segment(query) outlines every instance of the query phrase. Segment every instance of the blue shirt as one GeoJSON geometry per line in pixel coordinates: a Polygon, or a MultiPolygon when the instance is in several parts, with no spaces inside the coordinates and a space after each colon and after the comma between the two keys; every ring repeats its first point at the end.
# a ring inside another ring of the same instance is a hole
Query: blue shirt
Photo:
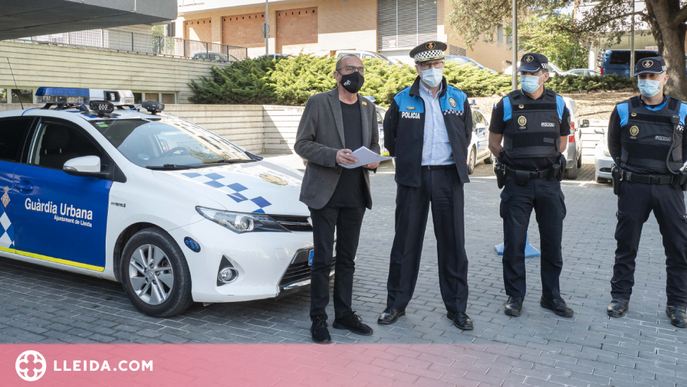
{"type": "Polygon", "coordinates": [[[441,87],[434,97],[431,91],[420,81],[420,96],[424,102],[425,108],[424,134],[421,166],[432,165],[444,165],[455,164],[443,114],[441,109],[439,96],[441,93],[441,87]]]}

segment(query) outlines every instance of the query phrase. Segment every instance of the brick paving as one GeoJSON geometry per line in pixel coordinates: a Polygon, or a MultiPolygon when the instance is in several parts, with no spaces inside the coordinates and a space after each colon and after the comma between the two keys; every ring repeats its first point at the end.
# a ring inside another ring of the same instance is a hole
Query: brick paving
{"type": "MultiPolygon", "coordinates": [[[[510,318],[501,311],[505,300],[500,259],[492,248],[502,240],[502,223],[498,215],[499,193],[489,167],[481,164],[466,187],[466,247],[470,263],[470,298],[467,312],[474,319],[475,331],[462,332],[453,327],[445,314],[439,291],[435,245],[431,220],[428,224],[417,290],[405,316],[392,326],[378,326],[374,321],[385,305],[385,286],[393,231],[395,184],[388,165],[372,178],[374,209],[366,214],[358,255],[353,307],[376,331],[367,338],[331,329],[333,341],[344,345],[318,346],[310,342],[307,291],[279,299],[231,304],[195,305],[185,314],[167,319],[150,318],[135,311],[117,283],[47,269],[0,258],[0,343],[123,343],[302,344],[303,354],[319,353],[310,365],[289,363],[297,375],[309,371],[310,378],[282,379],[276,369],[265,379],[251,379],[254,386],[300,385],[335,386],[548,386],[687,386],[687,330],[674,328],[665,315],[665,260],[658,227],[653,215],[644,227],[638,260],[634,293],[627,316],[610,320],[604,312],[608,303],[613,260],[616,201],[609,185],[593,183],[593,166],[585,165],[577,181],[563,181],[567,210],[563,242],[564,264],[561,282],[563,296],[576,313],[573,319],[560,318],[537,305],[541,290],[538,258],[528,260],[528,291],[521,318],[510,318]]],[[[531,245],[540,245],[535,222],[529,232],[531,245]]]]}

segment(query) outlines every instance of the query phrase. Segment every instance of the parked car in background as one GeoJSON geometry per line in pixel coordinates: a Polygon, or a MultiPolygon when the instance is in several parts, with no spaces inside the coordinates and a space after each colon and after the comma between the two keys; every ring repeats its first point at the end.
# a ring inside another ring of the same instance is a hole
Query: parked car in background
{"type": "Polygon", "coordinates": [[[446,55],[445,58],[446,61],[450,61],[458,63],[460,65],[471,64],[476,66],[481,70],[487,70],[492,73],[497,73],[497,72],[482,65],[470,58],[464,56],[450,55],[446,55]]]}
{"type": "MultiPolygon", "coordinates": [[[[379,133],[379,138],[380,154],[384,156],[389,156],[389,152],[384,146],[384,136],[383,125],[384,119],[387,109],[375,104],[376,108],[377,118],[379,133]]],[[[365,97],[373,101],[374,101],[374,97],[365,97]]]]}
{"type": "Polygon", "coordinates": [[[266,56],[270,57],[272,59],[277,60],[291,57],[290,55],[286,55],[277,53],[273,53],[275,54],[261,55],[255,58],[256,59],[262,58],[266,56]]]}
{"type": "Polygon", "coordinates": [[[200,52],[193,55],[191,59],[197,60],[201,60],[232,63],[238,61],[238,59],[230,54],[226,54],[222,53],[222,54],[214,52],[200,52]]]}
{"type": "Polygon", "coordinates": [[[601,74],[598,71],[589,69],[572,69],[563,73],[563,75],[567,75],[586,76],[593,76],[591,75],[597,76],[601,74]]]}
{"type": "Polygon", "coordinates": [[[578,113],[575,101],[568,97],[563,97],[566,105],[570,113],[570,125],[571,133],[568,137],[568,145],[565,152],[565,157],[567,162],[565,171],[564,172],[564,178],[573,180],[577,178],[579,169],[582,165],[582,152],[583,146],[581,132],[579,129],[578,113]]]}
{"type": "MultiPolygon", "coordinates": [[[[600,69],[600,74],[603,75],[615,74],[624,77],[630,77],[630,62],[631,54],[630,50],[614,50],[606,50],[601,58],[600,69]]],[[[635,63],[640,60],[647,57],[657,56],[659,51],[649,50],[635,50],[635,63]]]]}
{"type": "Polygon", "coordinates": [[[471,107],[473,123],[473,133],[469,147],[467,161],[469,174],[473,173],[477,163],[484,161],[486,165],[492,163],[492,154],[488,147],[488,134],[489,122],[487,118],[480,112],[478,107],[474,104],[474,100],[471,100],[471,107]]]}
{"type": "Polygon", "coordinates": [[[609,151],[608,147],[606,131],[608,124],[608,120],[584,120],[582,125],[593,128],[594,132],[601,135],[601,140],[597,143],[594,154],[595,170],[595,180],[597,183],[610,182],[612,178],[611,173],[611,168],[614,163],[609,151]]]}
{"type": "Polygon", "coordinates": [[[339,50],[334,54],[337,58],[344,55],[353,55],[357,56],[362,59],[373,59],[371,58],[379,59],[385,61],[391,65],[395,65],[399,62],[394,62],[382,54],[370,51],[360,50],[339,50]]]}
{"type": "MultiPolygon", "coordinates": [[[[550,61],[547,65],[549,70],[550,76],[554,77],[558,75],[564,76],[565,72],[552,63],[550,61]]],[[[506,68],[503,72],[504,75],[512,75],[513,70],[513,66],[511,65],[506,68]]],[[[520,67],[521,63],[519,60],[517,63],[518,68],[520,67]]]]}

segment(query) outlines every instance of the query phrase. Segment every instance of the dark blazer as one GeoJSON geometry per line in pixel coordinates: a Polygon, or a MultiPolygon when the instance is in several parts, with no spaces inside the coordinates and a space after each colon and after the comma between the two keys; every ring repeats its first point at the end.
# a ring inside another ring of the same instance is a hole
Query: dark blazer
{"type": "MultiPolygon", "coordinates": [[[[394,98],[390,107],[386,113],[384,123],[384,145],[391,155],[396,157],[396,182],[402,185],[419,188],[421,179],[422,150],[424,139],[424,129],[425,117],[424,102],[420,96],[419,85],[421,77],[417,77],[413,85],[399,92],[394,98]]],[[[466,94],[453,86],[448,85],[444,77],[440,97],[440,103],[453,155],[461,182],[465,183],[469,182],[467,163],[467,149],[470,144],[473,128],[471,110],[466,94]]]]}
{"type": "MultiPolygon", "coordinates": [[[[317,94],[309,98],[299,124],[295,146],[296,153],[308,161],[301,189],[300,201],[314,209],[321,209],[328,203],[337,185],[342,167],[336,163],[336,154],[338,150],[346,148],[342,112],[337,88],[331,91],[317,94]]],[[[376,153],[380,153],[379,140],[379,132],[375,104],[359,95],[361,111],[363,145],[376,153]]],[[[367,207],[371,209],[371,199],[368,170],[363,168],[366,183],[367,207]]]]}

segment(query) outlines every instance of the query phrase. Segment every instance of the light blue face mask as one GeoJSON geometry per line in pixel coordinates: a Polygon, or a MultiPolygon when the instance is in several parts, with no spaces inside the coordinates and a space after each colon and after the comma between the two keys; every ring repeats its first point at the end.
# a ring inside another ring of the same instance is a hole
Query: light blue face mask
{"type": "Polygon", "coordinates": [[[522,90],[530,94],[535,92],[540,86],[539,82],[540,78],[539,76],[527,75],[524,74],[520,76],[520,82],[522,90]]]}
{"type": "Polygon", "coordinates": [[[437,86],[441,83],[443,76],[443,69],[438,69],[433,67],[426,70],[421,70],[421,79],[428,87],[432,88],[437,86]]]}
{"type": "Polygon", "coordinates": [[[652,97],[658,94],[661,90],[660,86],[662,81],[657,81],[646,79],[638,79],[638,87],[641,94],[647,97],[652,97]]]}

